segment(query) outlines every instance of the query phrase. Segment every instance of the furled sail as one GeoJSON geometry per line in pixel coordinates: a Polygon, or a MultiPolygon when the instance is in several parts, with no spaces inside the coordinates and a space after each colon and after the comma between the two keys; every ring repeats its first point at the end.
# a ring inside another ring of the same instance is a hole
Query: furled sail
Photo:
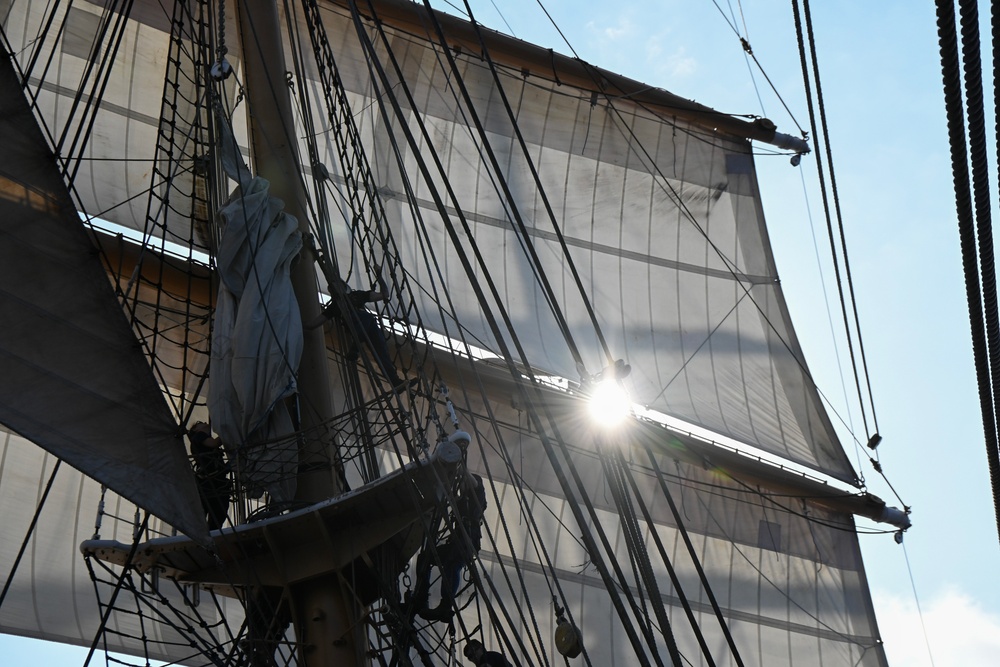
{"type": "Polygon", "coordinates": [[[269,194],[269,183],[263,178],[252,176],[240,156],[230,129],[226,126],[223,150],[227,172],[239,185],[227,204],[219,213],[224,228],[218,252],[220,284],[212,343],[213,380],[210,386],[209,408],[224,442],[241,454],[240,473],[257,497],[266,490],[276,500],[287,501],[294,497],[294,475],[297,461],[295,447],[268,447],[262,443],[293,432],[292,420],[282,400],[296,393],[295,379],[302,353],[302,324],[289,273],[290,266],[303,246],[296,219],[284,212],[282,202],[269,194]]]}

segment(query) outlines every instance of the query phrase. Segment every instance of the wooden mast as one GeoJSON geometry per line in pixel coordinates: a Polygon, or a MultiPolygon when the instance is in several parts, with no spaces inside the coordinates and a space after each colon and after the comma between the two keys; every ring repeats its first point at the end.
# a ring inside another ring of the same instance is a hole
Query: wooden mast
{"type": "MultiPolygon", "coordinates": [[[[270,194],[284,201],[286,213],[296,216],[303,235],[310,233],[305,207],[306,195],[299,168],[291,103],[289,97],[279,15],[274,0],[244,0],[237,4],[245,67],[251,134],[252,155],[257,174],[270,182],[270,194]]],[[[338,572],[330,572],[306,583],[288,586],[289,602],[301,661],[310,667],[365,665],[361,612],[350,591],[346,590],[338,572]]],[[[337,470],[338,452],[327,427],[333,416],[323,328],[304,328],[303,353],[297,376],[300,417],[299,431],[307,435],[300,443],[296,499],[315,503],[343,492],[337,470]]],[[[303,255],[292,267],[292,281],[304,324],[313,321],[321,314],[316,276],[312,261],[303,255]]]]}

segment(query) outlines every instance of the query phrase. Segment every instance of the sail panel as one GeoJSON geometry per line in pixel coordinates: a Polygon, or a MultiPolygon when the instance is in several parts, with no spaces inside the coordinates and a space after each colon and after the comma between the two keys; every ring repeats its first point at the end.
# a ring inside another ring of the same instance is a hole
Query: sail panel
{"type": "MultiPolygon", "coordinates": [[[[4,507],[4,529],[10,538],[0,540],[0,569],[5,579],[13,574],[11,584],[0,610],[0,632],[87,647],[91,646],[100,626],[102,610],[95,598],[95,585],[78,545],[96,535],[130,544],[140,516],[135,505],[110,491],[102,496],[100,483],[63,464],[58,472],[19,566],[14,570],[17,554],[57,459],[16,434],[0,428],[0,507],[4,507]]],[[[150,659],[172,661],[191,657],[191,634],[131,614],[116,614],[110,624],[114,630],[104,635],[110,651],[140,655],[151,649],[150,659]]],[[[223,616],[237,630],[242,620],[242,610],[235,600],[220,599],[221,613],[205,593],[196,608],[185,607],[173,582],[163,580],[159,593],[172,600],[175,606],[204,621],[206,628],[218,628],[223,616]]],[[[101,603],[107,603],[114,588],[115,575],[99,571],[98,576],[106,582],[99,587],[101,603]]],[[[155,519],[149,523],[152,534],[170,528],[155,519]]],[[[184,660],[178,664],[208,664],[203,656],[197,661],[184,660]]],[[[170,611],[164,606],[151,616],[170,611]]]]}
{"type": "MultiPolygon", "coordinates": [[[[377,87],[365,79],[345,78],[345,85],[358,96],[380,163],[377,177],[402,259],[423,289],[415,294],[423,325],[438,331],[455,331],[459,321],[471,343],[499,354],[520,345],[527,355],[521,360],[541,374],[581,380],[578,366],[551,304],[558,303],[588,373],[597,373],[609,363],[595,331],[603,332],[612,358],[623,358],[633,369],[626,383],[634,402],[852,483],[857,479],[819,399],[786,311],[763,220],[750,145],[625,100],[609,101],[586,90],[502,68],[498,86],[482,59],[459,52],[459,73],[452,72],[440,50],[427,35],[388,31],[402,78],[397,77],[381,44],[378,48],[381,65],[388,71],[404,116],[379,117],[377,87]],[[483,309],[506,312],[513,326],[496,335],[483,309]],[[476,131],[455,80],[464,81],[485,134],[476,131]],[[502,86],[528,149],[523,152],[499,93],[502,86]],[[399,166],[387,164],[395,146],[403,146],[399,166]],[[484,306],[473,289],[478,283],[489,296],[484,306]],[[432,248],[438,264],[425,263],[427,247],[432,248]],[[551,295],[541,286],[540,274],[551,282],[551,295]],[[416,143],[408,147],[404,127],[416,143]]],[[[359,46],[339,37],[355,30],[348,17],[333,8],[323,16],[347,72],[368,71],[359,46]]],[[[338,249],[346,267],[355,255],[345,246],[338,249]]],[[[327,160],[336,165],[332,140],[325,147],[327,160]]]]}
{"type": "Polygon", "coordinates": [[[67,155],[73,146],[85,156],[74,182],[84,210],[95,216],[141,230],[146,217],[147,196],[155,153],[165,57],[169,41],[165,33],[131,20],[115,66],[115,72],[106,90],[93,126],[89,128],[79,112],[93,96],[93,91],[82,78],[89,65],[99,60],[94,54],[95,43],[101,29],[101,9],[93,3],[85,2],[54,9],[56,24],[66,24],[66,33],[59,41],[36,39],[45,23],[49,8],[37,3],[16,2],[4,25],[23,66],[35,55],[42,64],[51,58],[57,77],[48,73],[40,75],[41,65],[29,73],[29,85],[36,88],[38,111],[51,135],[67,155]]]}
{"type": "MultiPolygon", "coordinates": [[[[887,664],[878,640],[866,632],[864,609],[845,610],[857,600],[843,596],[843,591],[858,591],[859,579],[852,574],[821,568],[821,576],[806,576],[815,572],[814,563],[788,563],[788,559],[768,550],[744,549],[739,552],[725,551],[715,542],[705,542],[700,548],[724,617],[745,665],[766,667],[832,664],[881,667],[887,664]],[[792,593],[777,590],[777,585],[798,584],[792,593]],[[783,575],[787,566],[797,574],[791,579],[783,575]]],[[[577,561],[572,569],[558,570],[559,580],[568,597],[592,665],[636,665],[635,651],[608,600],[601,580],[584,561],[577,561]]],[[[718,621],[691,568],[678,564],[695,616],[718,665],[735,665],[718,621]]],[[[676,593],[669,585],[666,572],[657,572],[663,583],[661,598],[669,611],[675,640],[686,664],[707,665],[676,593]]],[[[527,593],[522,595],[537,600],[545,599],[553,575],[528,561],[520,563],[527,593]]],[[[485,575],[495,582],[505,581],[501,563],[510,567],[511,560],[486,557],[482,561],[485,575]]],[[[536,610],[541,637],[553,636],[555,625],[550,610],[536,610]]],[[[660,539],[676,551],[679,539],[665,530],[660,539]]],[[[495,631],[488,634],[490,646],[503,646],[504,637],[495,631]]],[[[668,655],[662,634],[655,637],[661,657],[668,655]]],[[[553,645],[545,646],[550,656],[554,656],[553,645]]]]}
{"type": "MultiPolygon", "coordinates": [[[[505,599],[550,600],[557,581],[567,606],[581,630],[593,665],[635,665],[635,652],[607,596],[606,585],[583,544],[570,504],[588,498],[595,508],[586,525],[593,531],[600,525],[612,546],[612,559],[624,568],[626,580],[617,584],[623,595],[627,587],[638,601],[640,588],[651,594],[630,567],[636,552],[625,541],[623,513],[615,504],[600,457],[612,458],[619,447],[627,459],[640,494],[631,498],[661,600],[666,607],[677,644],[686,661],[698,666],[707,664],[683,610],[680,593],[687,597],[717,665],[735,665],[720,625],[680,533],[683,525],[745,664],[765,666],[847,664],[881,667],[887,664],[878,634],[852,517],[767,492],[741,482],[732,472],[708,469],[670,458],[671,444],[664,428],[637,429],[618,440],[603,440],[581,422],[555,412],[563,440],[572,443],[566,466],[574,466],[583,484],[567,493],[553,481],[550,463],[536,432],[526,427],[506,400],[490,401],[491,419],[486,419],[485,403],[463,416],[476,426],[470,465],[494,483],[487,511],[490,539],[485,538],[480,564],[505,599]],[[527,591],[509,590],[514,562],[526,580],[527,591]],[[543,553],[526,525],[530,520],[545,537],[543,553]],[[664,484],[678,508],[680,523],[670,510],[662,488],[664,484]],[[663,483],[642,450],[652,448],[663,483]],[[680,591],[672,585],[667,568],[669,562],[680,582],[680,591]],[[651,527],[639,509],[638,497],[650,512],[651,527]]],[[[554,615],[534,608],[543,638],[554,632],[554,615]]],[[[525,636],[532,625],[528,618],[518,618],[523,627],[507,631],[525,636]]],[[[655,632],[661,657],[668,655],[660,632],[655,632]]],[[[497,633],[492,640],[498,646],[505,639],[497,633]]],[[[644,619],[654,616],[647,605],[644,619]]]]}
{"type": "Polygon", "coordinates": [[[192,475],[177,426],[70,200],[21,90],[9,59],[2,63],[3,112],[0,127],[0,232],[4,240],[0,245],[0,349],[4,380],[0,393],[0,421],[199,540],[207,536],[192,475]]]}
{"type": "MultiPolygon", "coordinates": [[[[417,157],[438,153],[448,172],[411,180],[416,192],[411,199],[392,160],[392,143],[406,146],[396,120],[387,125],[379,118],[377,94],[351,22],[342,9],[329,5],[324,13],[327,30],[365,138],[369,140],[388,214],[404,245],[403,262],[419,275],[418,307],[425,325],[454,332],[459,320],[473,344],[495,351],[515,341],[508,330],[497,340],[471,286],[492,277],[500,296],[488,307],[507,310],[528,363],[542,373],[579,381],[579,370],[523,247],[532,244],[590,374],[608,364],[556,233],[559,229],[614,358],[624,358],[634,369],[627,383],[634,402],[850,482],[856,480],[814,387],[786,311],[770,253],[748,144],[671,118],[665,111],[620,100],[610,103],[589,90],[555,83],[539,72],[500,70],[501,84],[513,108],[542,185],[536,183],[516,139],[492,76],[481,60],[459,53],[461,72],[502,170],[494,174],[483,155],[482,139],[472,131],[444,59],[427,36],[390,31],[394,51],[417,107],[406,122],[421,143],[418,151],[407,150],[402,174],[419,174],[417,157]],[[490,252],[470,277],[444,227],[442,213],[431,197],[431,185],[443,194],[446,179],[460,200],[443,202],[467,255],[473,244],[490,252]],[[436,293],[448,292],[452,305],[436,302],[434,268],[423,266],[421,225],[426,225],[446,276],[436,293]],[[496,192],[501,176],[514,196],[513,206],[496,192]],[[431,144],[423,139],[417,117],[428,127],[431,144]],[[555,227],[549,219],[543,192],[555,214],[555,227]],[[455,210],[460,208],[472,238],[464,230],[455,210]],[[518,216],[526,226],[525,233],[514,229],[518,216]]],[[[146,230],[146,198],[158,129],[164,65],[169,46],[164,9],[138,2],[91,135],[75,184],[85,211],[140,230],[146,230]]],[[[39,86],[39,108],[51,130],[61,132],[86,61],[84,43],[93,30],[96,7],[86,2],[74,10],[72,40],[31,42],[45,16],[39,3],[15,3],[4,24],[16,48],[39,48],[42,60],[54,52],[61,75],[39,86]]],[[[175,197],[158,204],[168,239],[192,239],[190,204],[175,197]]],[[[328,136],[322,161],[336,172],[336,147],[328,136]]],[[[346,242],[339,249],[343,265],[350,266],[351,249],[346,242]]],[[[181,164],[176,180],[190,179],[193,165],[181,164]]],[[[329,126],[321,109],[314,109],[318,128],[329,126]]],[[[409,105],[398,81],[395,90],[404,109],[409,105]]],[[[180,105],[198,103],[181,95],[180,105]]]]}
{"type": "MultiPolygon", "coordinates": [[[[82,213],[170,242],[206,248],[213,244],[204,227],[209,215],[184,195],[205,186],[197,161],[207,157],[208,102],[204,97],[204,72],[190,65],[208,57],[197,40],[197,20],[206,21],[203,9],[176,3],[134,2],[117,50],[113,52],[104,21],[117,21],[117,14],[106,14],[103,1],[93,0],[53,7],[17,0],[0,20],[23,69],[33,62],[35,66],[27,75],[39,118],[64,157],[77,159],[72,165],[74,195],[82,213]],[[174,12],[183,18],[177,24],[189,32],[172,41],[170,30],[174,12]],[[99,66],[108,58],[107,79],[95,83],[91,68],[99,66]],[[187,68],[183,75],[165,82],[170,62],[187,68]],[[43,31],[51,16],[54,26],[66,25],[62,36],[43,31]],[[86,111],[92,101],[96,108],[86,111]]],[[[238,40],[229,45],[227,59],[238,72],[242,64],[238,40]]],[[[238,135],[245,140],[245,108],[233,109],[238,135]]],[[[223,103],[231,107],[239,92],[236,84],[224,86],[223,103]]],[[[227,30],[235,31],[233,16],[228,17],[227,30]]]]}

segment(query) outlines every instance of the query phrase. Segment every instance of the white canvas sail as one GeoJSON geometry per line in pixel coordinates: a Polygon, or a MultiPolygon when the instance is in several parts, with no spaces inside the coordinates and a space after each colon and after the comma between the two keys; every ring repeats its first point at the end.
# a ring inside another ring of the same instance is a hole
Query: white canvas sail
{"type": "MultiPolygon", "coordinates": [[[[505,310],[535,372],[579,380],[579,370],[522,248],[532,242],[590,374],[608,364],[567,261],[571,258],[613,356],[632,364],[628,385],[635,401],[848,482],[856,480],[809,377],[777,283],[747,140],[674,115],[664,96],[610,100],[600,93],[602,73],[588,83],[545,52],[509,39],[510,52],[491,52],[529,150],[523,155],[487,64],[466,47],[458,56],[459,69],[501,168],[493,170],[453,84],[454,77],[424,19],[388,31],[390,45],[404,75],[390,85],[403,113],[379,113],[387,89],[372,73],[348,10],[338,4],[322,3],[322,15],[403,264],[408,269],[420,325],[436,332],[461,330],[476,346],[496,352],[514,342],[509,330],[497,332],[485,317],[505,310]],[[474,245],[489,252],[470,276],[457,255],[474,245]],[[500,296],[483,305],[471,288],[490,276],[500,296]],[[423,176],[417,158],[436,154],[448,171],[423,176]],[[569,251],[563,253],[541,193],[545,192],[569,251]],[[440,210],[433,200],[448,184],[457,195],[440,210]],[[494,182],[501,177],[511,186],[513,204],[497,193],[494,182]],[[446,224],[460,227],[458,212],[471,226],[454,241],[446,224]],[[514,231],[517,217],[527,225],[526,238],[514,231]],[[416,139],[410,146],[401,130],[405,125],[416,139]],[[449,294],[446,307],[432,294],[449,294]],[[535,183],[528,159],[542,178],[535,183]],[[438,264],[425,260],[428,246],[438,264]]],[[[638,444],[652,448],[674,491],[726,621],[747,665],[885,664],[850,516],[794,501],[779,506],[762,490],[672,459],[668,432],[652,426],[640,432],[638,444]]],[[[452,399],[476,440],[470,464],[491,478],[487,532],[478,572],[497,586],[489,603],[512,611],[486,632],[499,645],[516,635],[519,665],[561,662],[553,649],[552,580],[559,578],[594,665],[636,665],[636,653],[602,578],[587,562],[570,504],[595,499],[585,530],[603,528],[621,564],[631,559],[622,522],[589,437],[569,416],[557,417],[558,430],[585,482],[566,494],[533,427],[511,403],[514,391],[482,395],[473,365],[462,360],[452,399]]],[[[153,160],[162,108],[163,72],[170,52],[169,23],[159,3],[137,2],[94,126],[76,181],[85,211],[144,231],[148,205],[131,198],[150,187],[151,174],[122,159],[153,160]]],[[[70,590],[82,609],[93,588],[75,559],[81,535],[63,529],[68,516],[83,524],[96,514],[95,486],[88,480],[60,480],[57,489],[68,501],[54,517],[43,515],[0,618],[2,631],[89,645],[95,619],[83,611],[66,617],[52,607],[70,590]],[[69,554],[52,568],[44,554],[69,554]],[[72,509],[74,488],[87,489],[72,509]]],[[[32,82],[43,121],[58,129],[97,30],[98,10],[86,3],[55,17],[69,28],[61,40],[33,42],[46,14],[38,4],[13,0],[0,15],[20,63],[51,52],[61,77],[32,82]]],[[[639,447],[630,453],[645,505],[720,664],[735,664],[657,486],[639,447]]],[[[638,520],[661,598],[669,610],[679,649],[696,665],[699,652],[644,519],[638,520]]],[[[3,498],[36,497],[43,484],[40,452],[0,481],[3,498]]],[[[189,209],[177,203],[158,234],[202,245],[189,209]]],[[[324,134],[319,159],[343,185],[336,146],[324,134]]],[[[332,229],[343,268],[354,265],[347,224],[332,229]]],[[[157,654],[194,665],[189,647],[162,643],[157,654]]],[[[136,651],[135,637],[108,635],[114,649],[136,651]]],[[[365,24],[387,69],[389,56],[371,23],[365,24]]],[[[305,87],[320,97],[317,71],[307,66],[305,87]]],[[[106,536],[128,543],[128,518],[106,536]]],[[[647,588],[630,570],[617,587],[647,588]]],[[[386,3],[399,25],[410,4],[386,3]]],[[[663,649],[663,634],[640,650],[650,655],[663,649]]],[[[324,113],[314,106],[314,126],[330,130],[324,113]]],[[[336,212],[347,198],[333,193],[330,204],[336,212]]],[[[10,568],[14,556],[5,548],[0,568],[10,568]]]]}
{"type": "MultiPolygon", "coordinates": [[[[541,197],[544,191],[613,355],[633,365],[628,384],[633,401],[850,482],[855,479],[812,383],[786,311],[766,234],[749,144],[678,119],[669,108],[596,94],[599,79],[588,90],[560,81],[558,72],[501,67],[501,82],[528,147],[528,156],[521,151],[489,70],[479,55],[458,55],[461,72],[514,197],[515,208],[502,197],[466,109],[434,37],[413,24],[414,33],[390,32],[394,51],[416,104],[433,140],[427,146],[412,115],[406,119],[421,145],[405,151],[402,169],[391,163],[392,143],[406,145],[398,128],[383,128],[371,81],[346,79],[345,86],[360,95],[356,108],[370,110],[359,122],[376,147],[387,211],[403,245],[404,265],[413,267],[421,284],[434,282],[433,268],[420,259],[424,243],[438,251],[453,309],[444,320],[424,322],[435,331],[455,330],[457,321],[475,345],[500,352],[423,177],[414,177],[412,201],[397,174],[419,174],[417,156],[437,153],[449,171],[433,174],[434,188],[443,193],[445,179],[456,194],[472,235],[462,243],[490,249],[477,273],[492,277],[530,363],[541,372],[579,381],[579,372],[518,239],[514,220],[521,218],[574,333],[588,371],[595,374],[607,364],[582,301],[541,197]],[[418,214],[426,224],[428,239],[413,220],[418,214]],[[528,160],[542,177],[540,187],[532,178],[528,160]]],[[[366,71],[365,60],[347,40],[337,58],[345,72],[366,71]]],[[[327,30],[335,36],[353,29],[342,11],[325,13],[327,30]]],[[[439,305],[426,290],[417,299],[425,318],[432,318],[439,305]]],[[[490,54],[503,64],[505,53],[490,54]]]]}
{"type": "Polygon", "coordinates": [[[3,168],[0,172],[0,267],[0,318],[4,323],[0,337],[0,371],[5,379],[0,396],[0,421],[87,474],[164,517],[193,537],[205,539],[208,533],[191,505],[197,497],[178,431],[166,403],[86,235],[19,86],[11,62],[3,62],[0,76],[3,103],[0,126],[3,168]]]}
{"type": "MultiPolygon", "coordinates": [[[[60,468],[17,568],[17,558],[57,459],[16,434],[3,430],[0,436],[0,507],[4,508],[4,529],[13,537],[0,541],[0,567],[9,586],[0,611],[0,627],[6,633],[90,648],[98,633],[105,610],[99,603],[87,562],[80,555],[79,544],[97,535],[130,544],[142,518],[134,504],[113,493],[103,494],[99,482],[63,464],[60,468]]],[[[185,664],[206,664],[200,655],[197,662],[190,662],[191,655],[201,652],[191,646],[192,636],[155,622],[156,611],[147,610],[147,620],[136,614],[115,616],[108,645],[109,649],[140,656],[153,645],[152,659],[185,660],[185,664]],[[144,635],[156,636],[155,642],[145,646],[144,635]]],[[[221,648],[230,631],[224,626],[219,628],[224,616],[238,628],[243,612],[237,601],[219,597],[220,610],[206,594],[190,613],[218,636],[221,648]]],[[[183,608],[182,597],[171,582],[164,581],[160,592],[183,608]]],[[[113,590],[114,578],[102,572],[101,600],[106,605],[113,590]]],[[[170,535],[170,528],[154,519],[149,523],[153,534],[161,530],[170,535]]]]}
{"type": "MultiPolygon", "coordinates": [[[[684,437],[655,426],[638,426],[610,439],[581,421],[557,410],[566,440],[574,444],[571,457],[586,485],[577,496],[587,496],[595,507],[597,520],[607,533],[634,592],[643,586],[627,565],[630,561],[621,511],[615,503],[600,461],[621,449],[631,462],[639,492],[649,511],[664,552],[652,537],[653,529],[640,514],[637,518],[661,596],[669,611],[672,632],[685,659],[700,665],[698,644],[666,567],[674,567],[716,664],[737,665],[662,490],[660,478],[644,450],[649,447],[676,506],[745,665],[841,664],[886,665],[877,632],[852,516],[770,493],[732,473],[679,462],[670,453],[684,447],[684,437]]],[[[468,416],[477,426],[476,437],[482,439],[482,457],[473,464],[495,481],[497,511],[487,513],[497,550],[483,561],[484,574],[510,598],[546,599],[553,584],[548,568],[554,567],[583,635],[592,664],[637,664],[635,651],[603,591],[606,586],[583,546],[565,495],[555,482],[537,435],[520,426],[524,418],[499,399],[490,405],[490,420],[483,408],[468,416]],[[527,582],[527,594],[508,582],[515,557],[527,582]],[[525,525],[530,521],[539,523],[539,532],[547,536],[544,552],[525,525]],[[519,515],[516,529],[509,525],[519,515]]],[[[514,634],[528,634],[535,619],[544,627],[539,635],[552,637],[555,617],[548,610],[533,620],[520,615],[514,634]]]]}
{"type": "MultiPolygon", "coordinates": [[[[518,122],[585,287],[614,353],[633,364],[632,395],[634,401],[851,482],[854,478],[814,390],[784,306],[767,241],[748,145],[673,119],[668,109],[620,101],[613,105],[588,91],[555,82],[559,73],[502,69],[507,97],[515,102],[518,122]]],[[[575,380],[579,374],[564,345],[552,345],[554,322],[517,247],[508,205],[498,197],[471,130],[427,32],[397,38],[401,63],[425,121],[434,125],[435,149],[452,169],[447,173],[480,246],[507,249],[488,258],[487,270],[498,284],[531,362],[541,370],[575,380]]],[[[151,186],[147,172],[125,167],[124,159],[151,160],[156,142],[163,66],[169,44],[162,10],[141,6],[115,70],[98,123],[107,123],[107,133],[95,130],[88,139],[89,160],[81,168],[78,187],[87,209],[118,223],[144,230],[147,211],[141,193],[151,186]]],[[[463,74],[496,145],[504,150],[505,177],[518,188],[517,207],[553,285],[557,285],[568,322],[579,332],[590,327],[524,158],[517,147],[488,71],[478,58],[462,58],[463,74]]],[[[357,121],[377,144],[376,155],[391,155],[373,103],[371,83],[349,19],[342,10],[324,12],[348,90],[359,95],[355,105],[370,117],[357,121]]],[[[496,341],[476,313],[472,294],[454,293],[458,320],[483,347],[496,348],[496,341]]],[[[87,50],[63,40],[57,57],[69,80],[82,69],[87,50]]],[[[59,111],[77,91],[66,84],[56,92],[42,86],[40,102],[55,108],[49,124],[60,129],[59,111]]],[[[78,14],[97,12],[85,7],[65,19],[82,45],[97,33],[97,23],[78,14]]],[[[408,205],[391,203],[404,195],[385,164],[385,195],[405,231],[408,205]]],[[[39,6],[22,22],[13,10],[8,19],[12,36],[33,34],[45,14],[39,6]]],[[[579,340],[588,370],[596,373],[606,364],[595,340],[579,340]]],[[[191,239],[189,216],[168,216],[170,238],[191,239]]],[[[416,202],[432,226],[439,217],[417,178],[416,202]]],[[[448,246],[439,227],[431,240],[444,252],[448,246]]],[[[322,160],[333,168],[337,162],[329,152],[322,160]]],[[[426,313],[436,311],[436,303],[424,303],[426,313]]],[[[454,259],[443,263],[458,270],[454,259]]]]}

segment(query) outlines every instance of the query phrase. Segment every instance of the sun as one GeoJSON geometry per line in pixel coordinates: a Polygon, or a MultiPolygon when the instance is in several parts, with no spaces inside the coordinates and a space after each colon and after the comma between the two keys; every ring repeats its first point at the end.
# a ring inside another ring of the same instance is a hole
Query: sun
{"type": "Polygon", "coordinates": [[[612,428],[622,423],[631,411],[631,402],[627,393],[617,380],[608,379],[597,384],[590,398],[589,410],[592,421],[605,428],[612,428]]]}

